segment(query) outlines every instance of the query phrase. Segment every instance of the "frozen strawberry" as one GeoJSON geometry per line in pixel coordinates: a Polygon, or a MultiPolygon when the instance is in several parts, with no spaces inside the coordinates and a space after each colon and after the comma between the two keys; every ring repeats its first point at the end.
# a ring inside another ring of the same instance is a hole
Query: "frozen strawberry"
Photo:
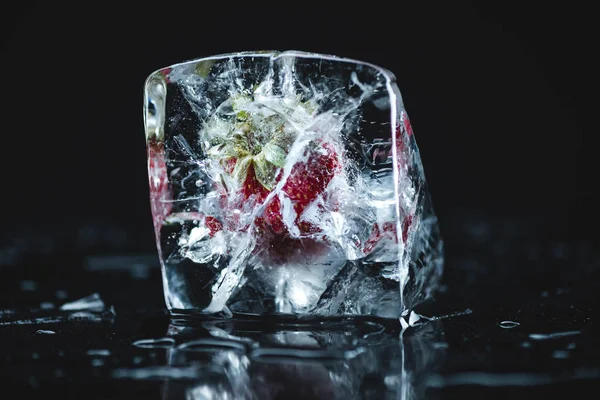
{"type": "Polygon", "coordinates": [[[413,134],[413,132],[411,124],[407,114],[405,111],[402,111],[401,116],[404,127],[408,137],[411,137],[413,134]]]}
{"type": "Polygon", "coordinates": [[[164,68],[159,71],[161,75],[163,75],[167,83],[171,82],[170,81],[169,76],[170,72],[171,74],[172,68],[164,68]]]}
{"type": "MultiPolygon", "coordinates": [[[[289,198],[296,214],[295,223],[302,234],[319,232],[318,226],[300,220],[303,213],[309,205],[322,195],[334,176],[340,172],[340,165],[338,156],[333,146],[329,143],[318,141],[307,150],[308,154],[305,162],[298,162],[294,166],[282,189],[283,193],[289,198]]],[[[275,196],[266,208],[265,217],[268,223],[275,233],[280,234],[285,232],[286,228],[282,218],[280,198],[275,196]]]]}
{"type": "Polygon", "coordinates": [[[147,145],[148,158],[149,180],[150,196],[155,232],[159,232],[162,224],[171,211],[172,207],[171,194],[169,186],[168,175],[164,147],[164,143],[159,141],[155,138],[150,138],[147,145]]]}
{"type": "Polygon", "coordinates": [[[212,237],[218,232],[223,230],[223,226],[221,222],[214,217],[208,215],[205,219],[205,225],[209,230],[209,236],[212,237]]]}
{"type": "MultiPolygon", "coordinates": [[[[295,222],[301,234],[317,233],[319,229],[312,224],[301,220],[301,216],[308,206],[323,194],[325,190],[335,175],[340,172],[340,163],[336,152],[331,144],[324,142],[319,142],[312,145],[307,151],[306,161],[296,163],[281,190],[293,206],[296,215],[295,222]]],[[[278,235],[287,234],[288,230],[283,219],[281,202],[279,196],[275,195],[269,201],[262,215],[257,218],[255,223],[259,230],[271,232],[278,235]]],[[[240,190],[240,199],[242,203],[251,200],[259,207],[266,201],[272,190],[264,186],[255,175],[256,161],[249,166],[240,190]]],[[[280,182],[282,175],[281,169],[275,179],[274,185],[280,182]]],[[[236,207],[244,205],[236,203],[236,207]]]]}
{"type": "MultiPolygon", "coordinates": [[[[378,223],[374,223],[370,236],[365,243],[363,250],[366,255],[372,252],[378,242],[386,238],[392,240],[396,243],[398,243],[396,223],[389,221],[382,224],[381,229],[378,223]]],[[[411,226],[413,219],[413,215],[407,215],[404,219],[402,226],[402,239],[405,244],[408,237],[408,232],[411,226]]]]}
{"type": "Polygon", "coordinates": [[[411,124],[407,114],[403,111],[401,115],[401,125],[397,125],[395,133],[396,149],[398,164],[402,170],[406,169],[410,163],[409,156],[410,158],[410,151],[408,143],[411,139],[413,132],[411,124]],[[403,136],[403,132],[407,134],[403,136]]]}
{"type": "Polygon", "coordinates": [[[243,120],[230,137],[217,144],[208,151],[221,167],[225,175],[218,189],[221,193],[221,205],[227,215],[227,226],[233,230],[243,230],[249,228],[239,223],[241,209],[247,213],[249,207],[265,207],[254,222],[260,233],[271,233],[277,235],[284,235],[290,233],[283,216],[284,212],[295,214],[294,223],[301,234],[315,233],[319,231],[317,227],[301,219],[304,212],[325,190],[335,175],[341,171],[341,165],[338,154],[332,144],[322,140],[316,140],[309,143],[300,161],[296,162],[279,193],[272,193],[283,178],[283,168],[286,164],[289,149],[295,138],[295,134],[278,128],[270,135],[260,135],[254,131],[255,124],[250,122],[250,114],[244,113],[243,120]],[[292,205],[293,210],[284,210],[281,195],[286,204],[292,205]]]}

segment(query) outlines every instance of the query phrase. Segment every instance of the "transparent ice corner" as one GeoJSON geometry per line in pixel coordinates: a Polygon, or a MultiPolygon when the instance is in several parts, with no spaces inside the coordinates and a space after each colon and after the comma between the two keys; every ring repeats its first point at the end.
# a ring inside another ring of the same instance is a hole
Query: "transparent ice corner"
{"type": "Polygon", "coordinates": [[[228,54],[186,62],[155,72],[146,80],[144,112],[152,215],[162,272],[166,305],[172,313],[224,314],[239,313],[264,314],[269,313],[298,314],[320,317],[363,314],[392,319],[433,295],[443,270],[443,244],[427,186],[416,141],[393,74],[377,66],[337,57],[298,52],[259,52],[228,54]]]}

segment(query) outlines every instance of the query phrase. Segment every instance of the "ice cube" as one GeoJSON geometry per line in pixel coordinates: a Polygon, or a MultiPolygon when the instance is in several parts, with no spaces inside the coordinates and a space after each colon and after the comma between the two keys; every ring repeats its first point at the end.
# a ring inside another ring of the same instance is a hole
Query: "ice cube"
{"type": "Polygon", "coordinates": [[[169,309],[214,313],[233,311],[259,313],[272,312],[321,315],[371,315],[399,319],[401,312],[432,296],[441,276],[443,248],[415,138],[392,72],[374,65],[338,57],[298,52],[261,52],[228,54],[186,62],[153,73],[146,82],[145,114],[152,210],[163,273],[166,303],[169,309]]]}

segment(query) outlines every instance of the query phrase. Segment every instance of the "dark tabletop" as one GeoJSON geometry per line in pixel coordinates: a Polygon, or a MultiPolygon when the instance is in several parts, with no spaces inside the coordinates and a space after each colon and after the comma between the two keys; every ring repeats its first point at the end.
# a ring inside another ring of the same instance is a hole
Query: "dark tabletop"
{"type": "Polygon", "coordinates": [[[531,218],[494,217],[459,213],[442,224],[446,248],[446,268],[444,283],[435,300],[419,307],[420,321],[403,332],[398,324],[373,321],[333,321],[323,324],[248,318],[231,321],[170,319],[164,308],[159,266],[152,248],[137,246],[126,228],[93,222],[61,236],[39,230],[16,231],[3,238],[0,304],[0,380],[4,389],[23,396],[56,395],[63,399],[188,398],[304,398],[435,399],[555,397],[600,389],[600,333],[594,321],[598,294],[598,250],[591,241],[567,239],[547,221],[531,218]]]}

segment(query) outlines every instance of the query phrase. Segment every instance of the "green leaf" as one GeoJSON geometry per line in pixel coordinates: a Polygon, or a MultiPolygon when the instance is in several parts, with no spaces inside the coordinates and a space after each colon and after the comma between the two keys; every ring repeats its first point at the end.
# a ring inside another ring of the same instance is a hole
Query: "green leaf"
{"type": "Polygon", "coordinates": [[[264,156],[265,160],[277,167],[281,168],[285,166],[286,155],[287,157],[286,151],[276,144],[271,141],[264,146],[261,153],[264,156]]]}
{"type": "Polygon", "coordinates": [[[236,116],[239,122],[240,121],[245,121],[249,119],[250,115],[247,111],[243,110],[237,112],[236,116]]]}
{"type": "Polygon", "coordinates": [[[205,60],[198,62],[195,66],[195,71],[200,77],[205,78],[208,76],[212,67],[215,63],[215,60],[212,60],[208,59],[210,60],[205,60]]]}
{"type": "Polygon", "coordinates": [[[297,135],[295,131],[291,130],[285,130],[282,126],[282,128],[275,131],[270,142],[282,149],[286,155],[295,140],[297,135]]]}
{"type": "Polygon", "coordinates": [[[248,172],[250,166],[253,161],[253,156],[247,156],[237,160],[233,173],[233,176],[236,181],[241,184],[244,182],[247,176],[248,172]]]}
{"type": "Polygon", "coordinates": [[[254,157],[254,168],[256,177],[259,182],[266,188],[270,190],[274,189],[275,183],[275,178],[277,170],[276,166],[266,160],[265,157],[264,152],[262,152],[254,157]]]}

